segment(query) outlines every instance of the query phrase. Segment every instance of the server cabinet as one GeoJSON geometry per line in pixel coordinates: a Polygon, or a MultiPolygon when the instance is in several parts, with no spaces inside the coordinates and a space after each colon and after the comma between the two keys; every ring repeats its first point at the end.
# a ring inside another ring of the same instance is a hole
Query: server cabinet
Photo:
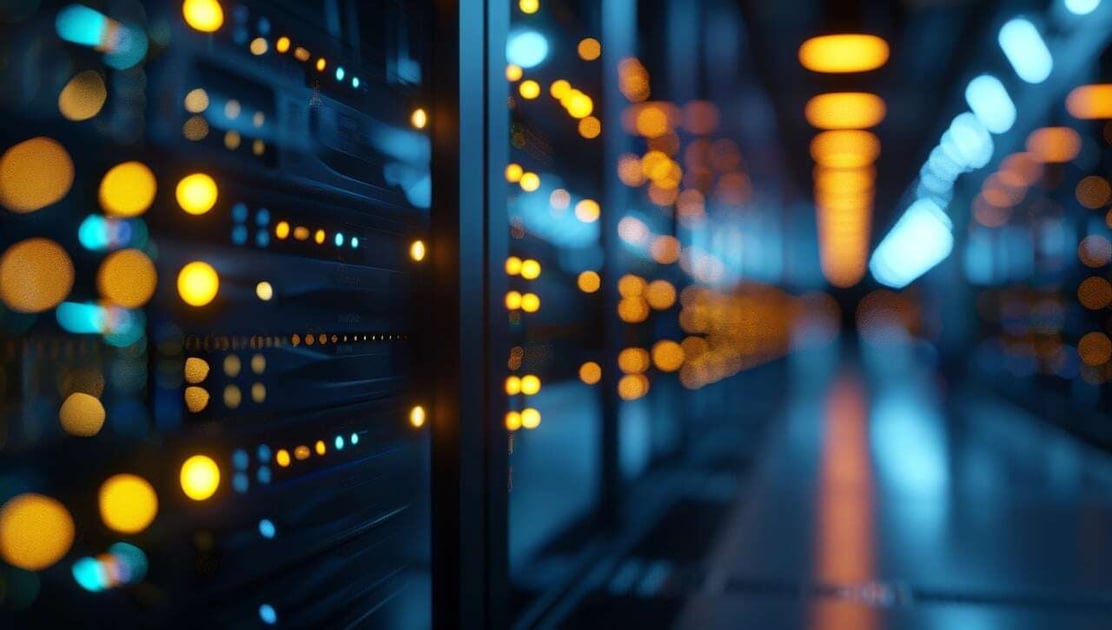
{"type": "Polygon", "coordinates": [[[414,293],[428,249],[425,234],[431,202],[428,77],[431,5],[390,1],[111,0],[74,2],[17,0],[0,3],[0,474],[0,623],[3,627],[104,625],[418,627],[430,624],[429,446],[427,401],[413,382],[414,293]]]}

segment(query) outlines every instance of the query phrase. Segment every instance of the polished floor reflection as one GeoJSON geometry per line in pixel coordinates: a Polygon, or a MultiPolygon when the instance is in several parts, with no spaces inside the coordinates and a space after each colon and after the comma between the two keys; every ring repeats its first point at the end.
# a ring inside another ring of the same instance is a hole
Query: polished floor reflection
{"type": "Polygon", "coordinates": [[[707,560],[707,577],[687,600],[677,620],[680,627],[804,627],[821,630],[896,628],[1106,628],[1112,617],[1112,458],[1016,409],[972,391],[946,389],[918,359],[914,349],[894,343],[842,358],[835,370],[801,368],[782,422],[772,428],[751,481],[707,560]]]}

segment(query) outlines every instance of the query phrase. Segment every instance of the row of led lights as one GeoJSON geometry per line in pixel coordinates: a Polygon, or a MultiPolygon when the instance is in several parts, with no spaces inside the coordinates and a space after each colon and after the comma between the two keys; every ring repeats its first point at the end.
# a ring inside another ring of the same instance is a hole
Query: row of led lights
{"type": "MultiPolygon", "coordinates": [[[[506,378],[504,388],[507,395],[511,397],[520,395],[525,397],[536,396],[541,391],[541,380],[537,375],[527,374],[523,376],[511,375],[506,378]]],[[[542,272],[542,267],[538,260],[509,256],[505,262],[505,272],[510,277],[519,277],[526,281],[533,281],[539,278],[542,272]]],[[[526,408],[520,411],[513,410],[508,411],[504,419],[505,428],[512,432],[523,429],[532,430],[540,426],[541,416],[539,411],[533,408],[526,408]]],[[[540,307],[540,299],[535,293],[510,291],[506,294],[505,303],[507,310],[514,311],[521,310],[527,313],[536,313],[540,307]]]]}
{"type": "MultiPolygon", "coordinates": [[[[991,137],[1009,132],[1017,120],[1017,109],[1003,82],[990,74],[980,74],[971,80],[963,93],[970,110],[956,116],[921,170],[914,200],[878,246],[870,261],[870,269],[879,282],[894,288],[902,288],[947,258],[953,247],[952,223],[944,209],[952,199],[955,180],[962,174],[982,168],[991,161],[995,148],[991,137]]],[[[1017,17],[1006,22],[998,32],[997,43],[1018,78],[1029,85],[1041,84],[1051,76],[1054,66],[1053,57],[1037,26],[1029,19],[1017,17]]],[[[1027,141],[1027,157],[1045,163],[1072,161],[1080,149],[1080,138],[1068,127],[1048,127],[1033,131],[1027,141]]],[[[1075,88],[1067,97],[1067,109],[1076,119],[1112,119],[1112,85],[1089,85],[1075,88]]],[[[1004,224],[1010,207],[992,207],[974,206],[974,215],[982,224],[993,226],[1004,224]]],[[[1091,15],[1100,5],[1100,0],[1065,0],[1061,6],[1072,16],[1091,15]]]]}
{"type": "MultiPolygon", "coordinates": [[[[510,163],[505,170],[505,178],[508,183],[517,184],[524,192],[536,192],[541,186],[541,180],[539,175],[530,171],[526,171],[519,163],[510,163]]],[[[598,221],[601,215],[601,207],[598,202],[592,199],[584,198],[576,202],[574,208],[574,216],[583,223],[593,223],[598,221]]],[[[549,202],[553,210],[562,212],[571,206],[572,196],[568,191],[562,188],[556,188],[549,194],[549,202]]]]}
{"type": "MultiPolygon", "coordinates": [[[[30,571],[43,570],[57,563],[68,553],[73,544],[76,530],[73,518],[66,507],[54,498],[34,493],[25,493],[11,498],[0,509],[0,556],[11,565],[30,571]]],[[[104,525],[114,532],[131,535],[139,534],[147,529],[158,515],[159,499],[154,487],[143,477],[128,473],[121,473],[108,478],[102,483],[98,492],[98,510],[104,525]]],[[[220,486],[221,472],[216,462],[207,455],[197,454],[189,457],[182,463],[179,476],[180,487],[187,498],[203,502],[215,495],[220,486]]],[[[89,590],[102,590],[118,583],[134,581],[135,575],[122,579],[118,576],[95,580],[93,574],[104,567],[81,558],[74,566],[74,577],[89,590]]],[[[275,463],[285,469],[294,461],[305,461],[313,452],[324,457],[328,449],[323,440],[317,440],[311,452],[306,444],[295,447],[292,454],[284,448],[274,453],[275,463]]],[[[409,423],[415,428],[423,427],[427,419],[423,406],[413,406],[408,415],[409,423]]],[[[237,452],[233,457],[233,467],[241,472],[246,469],[246,453],[237,452]]],[[[345,448],[345,436],[336,435],[332,446],[338,451],[345,448]]],[[[260,457],[264,464],[269,462],[269,448],[260,448],[260,457]]],[[[357,445],[360,439],[356,432],[346,439],[348,444],[357,445]]],[[[273,527],[267,528],[261,523],[260,530],[273,532],[273,527]]],[[[104,558],[97,558],[98,563],[109,562],[104,558]]]]}
{"type": "MultiPolygon", "coordinates": [[[[510,62],[506,69],[506,79],[511,82],[522,81],[518,86],[518,94],[525,100],[536,100],[542,92],[540,84],[531,78],[523,80],[524,68],[532,68],[541,63],[547,55],[548,45],[543,36],[533,31],[523,31],[512,35],[507,44],[507,57],[510,62]]],[[[583,92],[572,87],[568,81],[561,79],[551,83],[549,94],[562,105],[571,117],[578,120],[578,130],[581,136],[588,139],[597,138],[601,133],[601,122],[592,115],[594,108],[593,100],[583,92]]],[[[536,408],[528,407],[521,410],[509,410],[504,417],[505,428],[512,432],[537,429],[541,422],[541,413],[536,408]]],[[[506,379],[505,390],[508,396],[534,396],[541,390],[541,380],[537,375],[528,374],[523,376],[511,375],[506,379]]],[[[505,268],[507,275],[533,281],[541,275],[541,264],[534,260],[511,256],[506,260],[505,268]]],[[[519,185],[524,192],[534,192],[541,187],[540,175],[524,170],[519,164],[511,163],[506,168],[505,175],[507,182],[519,185]]],[[[540,299],[535,293],[512,291],[507,292],[505,303],[507,310],[533,313],[540,309],[540,299]]],[[[597,202],[585,198],[576,204],[576,218],[586,223],[597,221],[601,213],[597,202]]],[[[592,61],[601,57],[601,46],[594,38],[584,38],[577,47],[579,55],[584,61],[592,61]]],[[[553,192],[550,196],[554,208],[565,209],[570,205],[571,195],[561,189],[553,192]]],[[[522,13],[533,14],[540,10],[539,0],[520,0],[518,6],[522,13]]]]}
{"type": "MultiPolygon", "coordinates": [[[[189,26],[201,32],[212,33],[220,29],[224,22],[224,13],[221,4],[216,0],[185,0],[182,10],[184,19],[189,26]]],[[[289,37],[280,35],[274,42],[273,50],[279,54],[286,54],[292,50],[292,54],[299,62],[308,63],[312,58],[312,53],[304,46],[294,46],[289,37]]],[[[350,76],[343,66],[337,66],[333,72],[336,82],[350,81],[351,88],[357,89],[362,85],[358,76],[350,76]]],[[[249,43],[249,50],[256,56],[264,55],[271,49],[270,42],[264,37],[257,37],[249,43]]],[[[410,122],[417,129],[424,129],[428,122],[428,116],[424,109],[418,108],[411,113],[410,122]]],[[[328,60],[319,56],[313,64],[317,72],[323,73],[328,67],[328,60]]]]}
{"type": "MultiPolygon", "coordinates": [[[[184,100],[184,108],[192,115],[183,123],[182,132],[185,138],[195,143],[207,138],[210,132],[210,124],[206,114],[211,103],[207,91],[202,88],[196,88],[188,92],[184,100]]],[[[237,151],[242,146],[243,136],[238,129],[227,129],[224,134],[223,142],[226,149],[230,151],[237,151]]],[[[242,113],[242,106],[237,99],[229,99],[223,106],[223,117],[229,121],[236,121],[242,113]]],[[[254,138],[250,144],[253,155],[260,157],[266,152],[266,142],[261,138],[254,138]]],[[[266,120],[265,112],[257,111],[252,115],[252,126],[257,130],[262,130],[266,120]]]]}
{"type": "MultiPolygon", "coordinates": [[[[224,9],[217,0],[184,0],[182,7],[183,17],[188,25],[198,31],[206,33],[214,33],[224,25],[224,9]]],[[[291,52],[298,61],[306,63],[311,62],[312,54],[306,47],[294,46],[290,38],[286,36],[280,36],[274,42],[273,50],[280,55],[291,52]]],[[[247,47],[254,56],[266,55],[271,49],[270,41],[265,37],[260,36],[251,40],[247,47]]],[[[337,82],[349,80],[352,88],[358,89],[362,83],[357,76],[352,76],[348,79],[348,74],[342,66],[338,66],[333,73],[337,82]]],[[[319,56],[313,64],[317,71],[322,73],[329,67],[326,58],[319,56]]]]}
{"type": "MultiPolygon", "coordinates": [[[[578,132],[584,139],[595,139],[601,135],[601,121],[595,116],[591,115],[594,110],[593,100],[587,95],[574,87],[566,80],[560,79],[553,82],[550,87],[549,93],[565,110],[571,118],[578,120],[577,127],[578,132]]],[[[542,89],[539,83],[532,79],[527,79],[518,84],[518,93],[524,100],[535,100],[540,96],[542,89]]],[[[512,64],[507,67],[506,75],[509,80],[516,81],[522,78],[523,72],[520,67],[512,64]]]]}
{"type": "MultiPolygon", "coordinates": [[[[60,201],[71,189],[74,175],[72,162],[64,148],[53,139],[39,137],[17,144],[0,156],[0,174],[5,175],[0,194],[0,204],[17,213],[33,212],[60,201]],[[43,163],[55,165],[50,169],[38,168],[43,163]]],[[[33,313],[59,306],[73,287],[74,266],[65,250],[49,239],[33,238],[13,245],[0,258],[0,271],[7,270],[7,290],[0,289],[0,297],[12,310],[33,313]]],[[[147,303],[154,293],[158,278],[153,262],[137,248],[112,252],[104,261],[98,274],[98,287],[111,302],[125,308],[137,308],[147,303]]],[[[98,199],[107,216],[114,219],[136,218],[146,213],[154,201],[158,186],[154,173],[142,162],[130,161],[111,167],[102,178],[98,190],[98,199]]],[[[219,278],[215,268],[203,261],[194,261],[185,265],[178,274],[177,287],[184,302],[192,306],[205,306],[215,299],[219,289],[219,278]]],[[[219,194],[218,185],[209,174],[198,172],[184,176],[174,189],[179,208],[191,216],[205,215],[215,207],[219,194]]],[[[295,240],[309,240],[310,229],[299,225],[293,229],[283,220],[275,226],[275,235],[280,241],[292,235],[295,240]]],[[[425,243],[416,239],[408,248],[411,259],[420,263],[426,255],[425,243]]],[[[275,292],[269,282],[262,281],[255,288],[260,300],[269,301],[275,292]]],[[[319,228],[311,237],[319,245],[325,242],[328,233],[319,228]]],[[[345,236],[337,231],[332,241],[339,247],[345,244],[345,236]]],[[[348,243],[358,248],[359,238],[353,236],[348,243]]]]}
{"type": "MultiPolygon", "coordinates": [[[[850,287],[865,276],[876,173],[874,163],[880,152],[879,140],[868,130],[881,122],[887,113],[884,101],[874,94],[863,92],[836,92],[817,95],[806,104],[805,115],[811,125],[823,131],[811,142],[811,153],[816,162],[814,180],[822,271],[828,281],[837,287],[850,287]]],[[[804,42],[799,50],[799,60],[806,69],[822,73],[849,74],[871,71],[883,67],[889,58],[888,44],[882,38],[865,34],[841,34],[815,37],[804,42]]]]}

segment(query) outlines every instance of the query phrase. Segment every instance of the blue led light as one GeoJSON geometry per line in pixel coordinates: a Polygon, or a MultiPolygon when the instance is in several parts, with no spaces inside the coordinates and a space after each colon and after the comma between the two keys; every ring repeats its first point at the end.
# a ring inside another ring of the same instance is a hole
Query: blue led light
{"type": "Polygon", "coordinates": [[[135,583],[142,580],[146,575],[149,565],[146,554],[140,548],[128,543],[118,542],[109,546],[108,552],[116,558],[117,566],[120,570],[120,582],[125,583],[135,583]]]}
{"type": "Polygon", "coordinates": [[[80,5],[73,4],[60,10],[55,21],[55,28],[59,37],[68,42],[89,47],[104,52],[104,62],[115,69],[125,70],[139,63],[146,55],[149,43],[146,33],[142,29],[115,22],[96,10],[80,5]]]}
{"type": "Polygon", "coordinates": [[[1005,87],[997,78],[987,74],[982,74],[971,81],[966,88],[965,95],[966,100],[973,112],[984,127],[993,134],[1003,134],[1010,130],[1015,123],[1017,114],[1016,108],[1005,87]]]}
{"type": "Polygon", "coordinates": [[[78,229],[78,238],[83,247],[91,251],[97,251],[106,248],[108,244],[108,234],[106,226],[106,220],[102,217],[94,215],[90,215],[81,223],[78,229]]]}
{"type": "Polygon", "coordinates": [[[1101,3],[1101,0],[1065,0],[1064,5],[1069,12],[1075,15],[1082,16],[1091,13],[1098,8],[1101,3]]]}
{"type": "Polygon", "coordinates": [[[359,441],[359,437],[357,433],[352,433],[350,439],[350,443],[353,445],[357,445],[359,441]]]}
{"type": "Polygon", "coordinates": [[[245,470],[249,464],[249,457],[247,452],[242,449],[237,449],[232,456],[233,466],[238,470],[245,470]]]}
{"type": "Polygon", "coordinates": [[[360,84],[360,79],[357,77],[353,77],[351,83],[353,88],[359,88],[360,84]]]}
{"type": "Polygon", "coordinates": [[[524,30],[510,34],[506,46],[506,58],[511,63],[527,69],[535,67],[543,62],[547,57],[549,50],[547,39],[541,34],[531,30],[524,30]]]}
{"type": "Polygon", "coordinates": [[[358,248],[359,246],[359,238],[357,237],[352,237],[350,243],[352,248],[358,248]]]}
{"type": "Polygon", "coordinates": [[[271,30],[271,24],[266,17],[261,17],[258,22],[258,26],[257,27],[260,34],[264,36],[269,34],[271,30]]]}
{"type": "Polygon", "coordinates": [[[249,487],[249,478],[244,472],[237,472],[233,478],[233,487],[237,493],[244,493],[248,491],[249,487]]]}
{"type": "Polygon", "coordinates": [[[1053,58],[1038,30],[1033,23],[1024,18],[1015,18],[1004,24],[999,33],[998,42],[1006,57],[1018,76],[1027,83],[1036,84],[1044,82],[1050,75],[1053,69],[1053,58]]]}
{"type": "Polygon", "coordinates": [[[242,225],[238,225],[233,228],[231,237],[234,244],[238,245],[242,245],[246,243],[249,234],[247,228],[242,225]]]}
{"type": "Polygon", "coordinates": [[[100,305],[89,303],[64,302],[57,307],[56,318],[61,328],[67,332],[74,334],[95,334],[103,330],[105,314],[104,310],[100,305]]]}
{"type": "Polygon", "coordinates": [[[256,453],[257,460],[261,463],[268,463],[270,459],[272,453],[270,447],[264,444],[258,447],[256,453]]]}
{"type": "Polygon", "coordinates": [[[276,624],[278,619],[276,611],[270,604],[262,604],[259,608],[259,614],[260,618],[265,624],[270,625],[276,624]]]}
{"type": "Polygon", "coordinates": [[[243,202],[237,202],[232,209],[232,217],[235,222],[242,223],[246,221],[248,216],[248,208],[243,202]]]}
{"type": "Polygon", "coordinates": [[[247,42],[249,34],[246,28],[242,26],[238,26],[234,31],[233,37],[233,41],[237,44],[241,45],[245,45],[247,42]]]}
{"type": "Polygon", "coordinates": [[[954,118],[948,131],[944,133],[941,142],[941,147],[946,154],[954,158],[963,167],[969,169],[975,169],[983,167],[991,160],[994,150],[994,144],[990,135],[976,116],[966,111],[954,118]]]}
{"type": "Polygon", "coordinates": [[[338,66],[335,72],[335,76],[337,81],[342,81],[345,76],[345,71],[342,66],[338,66]]]}
{"type": "Polygon", "coordinates": [[[139,310],[132,311],[116,308],[110,308],[105,311],[104,328],[105,328],[104,337],[105,343],[120,348],[129,347],[143,339],[145,333],[146,319],[144,313],[139,310]]]}
{"type": "Polygon", "coordinates": [[[259,227],[263,227],[268,225],[270,221],[270,214],[269,210],[265,208],[261,208],[256,215],[256,223],[259,227]]]}
{"type": "Polygon", "coordinates": [[[343,436],[337,435],[334,441],[334,445],[336,450],[343,450],[345,443],[343,436]]]}
{"type": "Polygon", "coordinates": [[[889,287],[898,289],[904,287],[941,262],[949,255],[953,248],[952,224],[942,209],[933,200],[919,199],[909,207],[877,247],[870,261],[870,270],[877,281],[889,287]]]}
{"type": "Polygon", "coordinates": [[[261,536],[266,539],[273,539],[276,534],[276,528],[273,522],[268,519],[263,519],[259,521],[258,530],[261,536]]]}
{"type": "Polygon", "coordinates": [[[343,246],[345,241],[345,236],[341,233],[336,233],[334,240],[336,246],[339,247],[343,246]]]}
{"type": "Polygon", "coordinates": [[[256,245],[259,247],[264,248],[268,246],[270,242],[270,237],[269,232],[263,230],[259,230],[256,235],[256,245]]]}
{"type": "Polygon", "coordinates": [[[72,575],[79,586],[85,590],[91,592],[98,592],[104,589],[104,584],[101,575],[101,571],[99,562],[93,558],[87,557],[83,557],[75,562],[72,568],[72,575]]]}
{"type": "Polygon", "coordinates": [[[80,5],[70,5],[59,11],[55,21],[56,31],[61,39],[73,43],[91,47],[100,46],[106,37],[109,21],[107,17],[94,9],[80,5]]]}
{"type": "Polygon", "coordinates": [[[272,476],[270,468],[266,466],[262,466],[258,469],[256,477],[259,483],[264,484],[268,484],[271,482],[272,476]]]}

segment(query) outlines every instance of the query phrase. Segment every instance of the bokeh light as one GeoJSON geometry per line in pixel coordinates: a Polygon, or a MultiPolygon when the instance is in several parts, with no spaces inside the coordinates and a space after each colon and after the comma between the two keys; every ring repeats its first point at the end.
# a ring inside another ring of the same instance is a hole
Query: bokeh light
{"type": "Polygon", "coordinates": [[[215,269],[207,263],[202,261],[195,261],[189,263],[182,268],[178,275],[177,286],[180,297],[188,305],[198,307],[205,306],[214,300],[219,290],[219,277],[215,269]]]}
{"type": "Polygon", "coordinates": [[[193,215],[201,215],[207,213],[215,206],[218,196],[218,188],[214,179],[209,175],[202,173],[194,173],[185,177],[178,183],[175,193],[179,206],[187,213],[193,215]]]}
{"type": "Polygon", "coordinates": [[[87,393],[79,392],[73,392],[63,402],[59,410],[59,421],[64,431],[71,435],[81,437],[89,437],[97,435],[104,425],[106,418],[106,412],[100,400],[96,397],[87,393]]]}
{"type": "Polygon", "coordinates": [[[73,544],[75,528],[73,519],[66,507],[54,499],[40,494],[29,493],[16,496],[0,507],[0,556],[11,565],[30,571],[39,571],[52,566],[64,557],[73,544]]]}
{"type": "Polygon", "coordinates": [[[59,201],[70,191],[74,178],[74,165],[66,149],[55,140],[45,137],[36,137],[19,143],[8,149],[0,158],[0,204],[17,214],[33,212],[59,201]]]}
{"type": "Polygon", "coordinates": [[[224,19],[223,9],[217,0],[185,0],[182,7],[183,17],[188,25],[201,32],[214,32],[222,26],[224,19]]]}
{"type": "Polygon", "coordinates": [[[577,51],[578,55],[582,60],[589,61],[597,60],[601,55],[601,44],[597,39],[588,37],[581,40],[577,46],[577,51]]]}
{"type": "Polygon", "coordinates": [[[98,496],[98,506],[102,520],[106,526],[115,531],[127,534],[135,534],[144,530],[152,523],[158,512],[158,498],[153,486],[144,478],[131,474],[119,474],[109,478],[102,484],[98,496]]]}
{"type": "Polygon", "coordinates": [[[876,95],[862,92],[842,92],[821,94],[812,98],[805,106],[805,117],[811,125],[820,129],[867,129],[875,126],[885,119],[886,109],[884,101],[876,95]]]}
{"type": "Polygon", "coordinates": [[[798,52],[799,62],[806,68],[815,72],[828,73],[852,73],[874,70],[884,65],[889,57],[889,48],[886,41],[874,35],[862,34],[835,34],[815,37],[804,42],[798,52]]]}
{"type": "Polygon", "coordinates": [[[19,242],[10,247],[0,255],[0,298],[8,308],[21,313],[37,313],[56,307],[69,295],[74,283],[74,266],[68,254],[60,245],[48,239],[36,237],[19,242]]]}
{"type": "Polygon", "coordinates": [[[579,369],[579,377],[582,382],[589,385],[597,384],[601,380],[602,374],[601,367],[597,362],[589,361],[581,365],[579,369]]]}
{"type": "Polygon", "coordinates": [[[157,274],[154,263],[142,251],[135,249],[125,249],[108,254],[97,271],[97,285],[101,295],[119,306],[131,309],[140,308],[152,298],[157,285],[157,274]]]}
{"type": "Polygon", "coordinates": [[[94,70],[86,70],[75,75],[63,88],[58,97],[58,107],[63,117],[71,121],[84,121],[94,117],[102,110],[107,98],[107,92],[103,78],[100,73],[94,70]]]}
{"type": "Polygon", "coordinates": [[[415,428],[421,428],[426,423],[427,415],[425,408],[420,405],[416,405],[409,411],[409,423],[415,428]]]}
{"type": "Polygon", "coordinates": [[[577,279],[577,285],[579,289],[585,293],[595,293],[601,288],[601,277],[597,272],[588,270],[580,273],[577,279]]]}
{"type": "Polygon", "coordinates": [[[180,484],[185,495],[194,501],[203,501],[213,496],[219,487],[221,474],[219,468],[213,459],[204,455],[195,455],[190,457],[182,464],[180,474],[180,484]]]}
{"type": "Polygon", "coordinates": [[[109,216],[122,217],[134,217],[145,213],[150,207],[155,199],[157,184],[154,174],[145,164],[135,161],[129,161],[114,166],[105,174],[100,183],[98,197],[101,206],[109,216]]]}

